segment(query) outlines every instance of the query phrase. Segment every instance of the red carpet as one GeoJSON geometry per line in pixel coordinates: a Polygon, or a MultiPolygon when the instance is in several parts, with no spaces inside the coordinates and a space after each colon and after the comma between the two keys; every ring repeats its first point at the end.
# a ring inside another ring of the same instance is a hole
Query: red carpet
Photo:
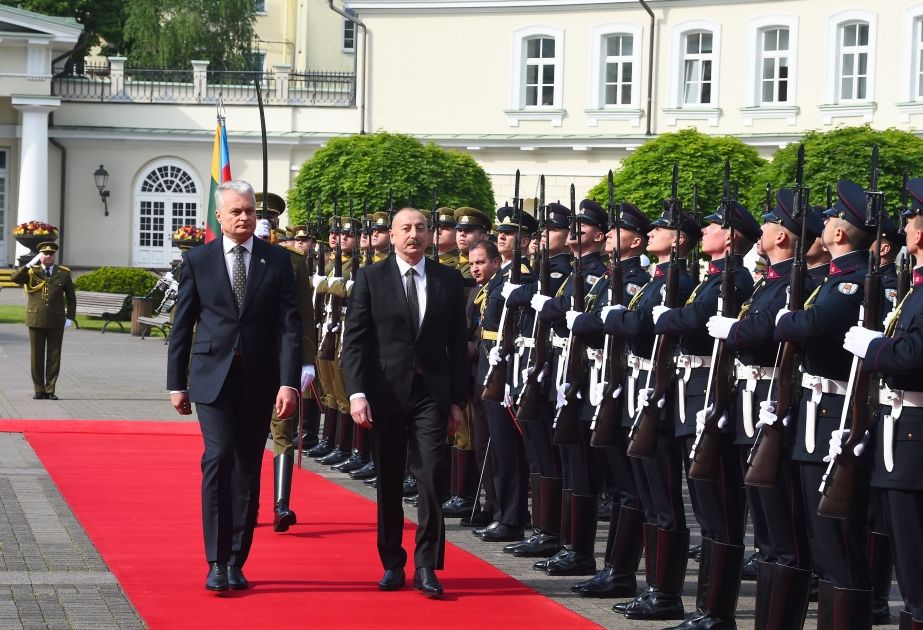
{"type": "MultiPolygon", "coordinates": [[[[394,593],[379,592],[375,585],[382,572],[375,548],[375,504],[308,471],[295,470],[293,506],[301,521],[286,534],[274,534],[271,529],[272,461],[269,451],[264,461],[260,521],[246,573],[254,588],[244,592],[216,595],[203,590],[206,567],[203,556],[199,496],[201,441],[196,423],[84,421],[10,421],[0,421],[0,431],[24,433],[66,500],[145,621],[153,628],[439,628],[588,628],[596,626],[461,549],[447,544],[446,570],[439,574],[447,593],[445,600],[427,600],[410,588],[394,593]]],[[[412,559],[413,525],[408,522],[404,541],[412,559]]]]}

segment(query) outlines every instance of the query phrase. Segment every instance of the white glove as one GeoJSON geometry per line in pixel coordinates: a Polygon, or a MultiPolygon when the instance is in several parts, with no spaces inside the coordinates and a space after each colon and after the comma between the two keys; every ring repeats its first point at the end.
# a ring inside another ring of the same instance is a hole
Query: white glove
{"type": "MultiPolygon", "coordinates": [[[[697,432],[700,432],[704,430],[706,417],[712,412],[714,405],[712,404],[697,412],[696,415],[696,422],[697,432]]],[[[726,415],[722,414],[718,421],[718,429],[724,429],[728,423],[726,415]]]]}
{"type": "Polygon", "coordinates": [[[621,395],[622,391],[622,386],[618,385],[616,389],[612,394],[612,399],[616,399],[621,395]]]}
{"type": "Polygon", "coordinates": [[[488,355],[488,361],[489,365],[494,366],[500,364],[502,360],[501,349],[499,345],[495,345],[489,350],[488,355]]]}
{"type": "Polygon", "coordinates": [[[64,325],[64,327],[65,329],[70,328],[73,322],[74,321],[70,319],[66,319],[64,325]]]}
{"type": "Polygon", "coordinates": [[[330,277],[328,280],[328,285],[331,285],[337,282],[342,282],[344,278],[335,276],[334,277],[330,277]]]}
{"type": "Polygon", "coordinates": [[[897,309],[892,309],[885,317],[882,323],[885,330],[887,329],[891,322],[894,318],[896,314],[897,309]]]}
{"type": "Polygon", "coordinates": [[[791,312],[788,308],[784,307],[778,311],[775,320],[776,327],[778,324],[781,318],[786,314],[790,312],[791,312]]]}
{"type": "Polygon", "coordinates": [[[317,289],[320,285],[322,281],[326,278],[326,276],[317,274],[315,274],[312,278],[312,285],[314,289],[317,289]]]}
{"type": "Polygon", "coordinates": [[[609,305],[602,308],[601,313],[601,320],[605,323],[610,313],[616,311],[623,310],[627,307],[621,304],[616,304],[614,305],[609,305]]]}
{"type": "Polygon", "coordinates": [[[672,308],[661,305],[657,305],[653,307],[653,320],[656,325],[657,321],[668,311],[672,310],[672,308]]]}
{"type": "MultiPolygon", "coordinates": [[[[760,404],[760,410],[758,415],[759,419],[756,426],[758,428],[765,426],[774,424],[778,419],[775,410],[776,401],[762,401],[760,404]]],[[[786,415],[782,421],[783,426],[789,426],[790,419],[790,415],[786,415]]]]}
{"type": "Polygon", "coordinates": [[[522,285],[519,284],[515,284],[508,281],[504,283],[504,284],[501,290],[501,294],[504,299],[507,299],[512,292],[517,289],[522,285]]]}
{"type": "Polygon", "coordinates": [[[568,330],[572,330],[575,320],[584,313],[574,310],[570,310],[565,313],[566,322],[568,330]]]}
{"type": "Polygon", "coordinates": [[[254,236],[261,239],[266,239],[269,237],[271,229],[271,223],[266,219],[261,219],[257,221],[256,227],[254,231],[254,236]]]}
{"type": "Polygon", "coordinates": [[[716,339],[727,339],[730,331],[733,326],[738,320],[734,318],[731,318],[718,315],[714,315],[707,322],[706,327],[710,336],[716,339]]]}
{"type": "Polygon", "coordinates": [[[315,368],[313,364],[303,364],[301,372],[301,391],[304,392],[308,389],[315,379],[315,368]]]}
{"type": "Polygon", "coordinates": [[[882,332],[867,329],[860,326],[853,326],[847,332],[844,339],[843,348],[860,358],[865,358],[870,343],[874,340],[884,336],[882,332]]]}
{"type": "MultiPolygon", "coordinates": [[[[653,388],[641,388],[638,393],[637,405],[638,409],[642,409],[648,405],[650,396],[653,394],[653,388]]],[[[663,408],[665,403],[665,397],[661,397],[657,402],[658,408],[663,408]]]]}
{"type": "Polygon", "coordinates": [[[353,286],[354,282],[353,280],[347,280],[345,284],[345,288],[348,295],[350,291],[352,286],[353,286]]]}
{"type": "Polygon", "coordinates": [[[531,299],[530,304],[533,310],[539,313],[547,302],[553,298],[539,294],[535,294],[531,299]]]}
{"type": "Polygon", "coordinates": [[[38,264],[39,264],[40,261],[43,254],[39,252],[26,266],[30,268],[38,264]]]}
{"type": "MultiPolygon", "coordinates": [[[[823,458],[823,461],[829,463],[842,453],[842,445],[849,437],[850,433],[850,429],[836,429],[831,432],[831,437],[829,443],[828,455],[823,458]]],[[[866,431],[861,441],[853,447],[853,452],[856,457],[860,457],[871,438],[870,432],[866,431]]]]}
{"type": "Polygon", "coordinates": [[[512,407],[513,402],[511,394],[511,388],[508,382],[504,387],[504,393],[503,398],[501,402],[501,406],[505,408],[512,407]]]}
{"type": "Polygon", "coordinates": [[[589,393],[589,403],[594,406],[598,406],[602,402],[605,388],[605,383],[601,382],[591,387],[589,393]]]}
{"type": "Polygon", "coordinates": [[[563,383],[559,385],[556,391],[556,409],[559,409],[565,405],[566,399],[566,392],[569,385],[568,383],[563,383]]]}

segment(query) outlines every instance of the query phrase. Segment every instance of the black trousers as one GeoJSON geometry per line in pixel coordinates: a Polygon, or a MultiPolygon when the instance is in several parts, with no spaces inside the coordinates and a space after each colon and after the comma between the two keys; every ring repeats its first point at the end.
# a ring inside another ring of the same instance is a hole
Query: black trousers
{"type": "Polygon", "coordinates": [[[373,400],[372,452],[378,474],[377,494],[378,498],[378,521],[377,544],[380,558],[384,569],[395,569],[405,566],[407,555],[402,546],[403,521],[402,484],[406,465],[417,480],[418,498],[418,521],[414,561],[416,567],[442,568],[444,559],[445,530],[441,504],[441,490],[447,482],[450,458],[446,438],[448,418],[440,413],[421,376],[415,375],[405,412],[382,413],[381,409],[375,409],[373,400]]]}
{"type": "Polygon", "coordinates": [[[835,587],[866,590],[871,588],[866,550],[868,486],[860,482],[854,502],[853,517],[844,520],[818,516],[817,509],[821,495],[819,489],[827,464],[821,463],[800,462],[800,469],[809,543],[815,572],[821,579],[831,582],[835,587]]]}
{"type": "Polygon", "coordinates": [[[684,451],[683,444],[687,438],[675,438],[672,433],[661,433],[657,437],[654,455],[650,458],[630,458],[635,480],[647,522],[666,530],[683,530],[687,529],[682,492],[682,479],[684,472],[682,459],[684,451]]]}
{"type": "Polygon", "coordinates": [[[895,572],[906,609],[910,611],[914,619],[919,621],[923,620],[923,544],[923,492],[916,490],[899,490],[889,489],[884,492],[890,527],[890,536],[893,555],[895,572]]]}
{"type": "Polygon", "coordinates": [[[530,473],[537,473],[545,477],[561,477],[561,465],[557,448],[553,444],[552,439],[553,433],[554,405],[543,400],[539,408],[538,418],[522,424],[524,445],[530,473]]]}
{"type": "Polygon", "coordinates": [[[510,409],[503,407],[498,401],[483,401],[491,440],[489,457],[495,501],[493,519],[503,524],[519,528],[527,523],[526,515],[528,511],[528,470],[522,437],[510,413],[510,409]]]}
{"type": "MultiPolygon", "coordinates": [[[[762,538],[757,540],[765,561],[796,568],[808,570],[812,565],[805,520],[805,503],[803,497],[799,465],[784,456],[780,464],[776,485],[768,488],[747,486],[747,497],[750,507],[750,516],[755,530],[764,532],[762,538]]],[[[746,460],[751,449],[751,445],[739,445],[742,471],[746,469],[746,460]]]]}
{"type": "Polygon", "coordinates": [[[260,471],[273,402],[271,394],[255,396],[244,380],[239,366],[232,366],[217,400],[210,404],[196,403],[196,409],[204,441],[204,451],[201,461],[202,477],[202,513],[206,558],[208,562],[225,562],[233,566],[243,567],[249,554],[258,512],[260,489],[260,471]]]}
{"type": "Polygon", "coordinates": [[[490,481],[493,477],[492,469],[489,460],[489,451],[488,446],[490,435],[486,412],[484,408],[484,401],[482,400],[483,386],[477,383],[474,388],[474,395],[470,400],[471,424],[477,467],[478,480],[481,481],[485,496],[485,507],[492,511],[495,504],[495,495],[494,486],[490,481]],[[483,479],[481,480],[481,471],[483,471],[483,479]]]}
{"type": "Polygon", "coordinates": [[[577,444],[559,445],[563,473],[564,487],[571,489],[574,495],[587,496],[596,495],[603,489],[605,477],[598,474],[597,464],[598,462],[595,451],[590,445],[591,434],[589,422],[577,420],[578,432],[577,444]]]}
{"type": "Polygon", "coordinates": [[[738,459],[738,449],[733,443],[732,437],[722,434],[718,438],[718,474],[715,480],[688,479],[689,486],[694,486],[694,491],[690,488],[691,499],[696,504],[695,513],[701,527],[703,537],[723,544],[740,546],[744,545],[744,538],[746,519],[746,503],[742,473],[738,459]]]}
{"type": "Polygon", "coordinates": [[[611,447],[603,447],[613,479],[612,491],[613,501],[620,506],[635,509],[641,509],[640,499],[632,468],[632,459],[627,455],[628,435],[628,429],[622,429],[618,432],[616,445],[611,447]]]}

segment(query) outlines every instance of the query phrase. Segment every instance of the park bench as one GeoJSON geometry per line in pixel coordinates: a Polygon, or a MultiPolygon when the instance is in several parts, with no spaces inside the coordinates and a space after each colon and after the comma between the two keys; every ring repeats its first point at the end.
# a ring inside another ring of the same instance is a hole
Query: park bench
{"type": "Polygon", "coordinates": [[[138,316],[137,321],[144,326],[141,328],[141,339],[145,338],[152,328],[160,331],[164,339],[164,344],[168,344],[170,330],[172,326],[172,311],[175,304],[175,293],[172,291],[167,291],[163,299],[155,310],[150,316],[138,316]]]}
{"type": "Polygon", "coordinates": [[[120,294],[86,291],[76,291],[76,313],[90,317],[105,320],[101,331],[103,334],[110,323],[117,323],[124,333],[124,327],[122,322],[131,320],[132,296],[124,294],[120,294]]]}

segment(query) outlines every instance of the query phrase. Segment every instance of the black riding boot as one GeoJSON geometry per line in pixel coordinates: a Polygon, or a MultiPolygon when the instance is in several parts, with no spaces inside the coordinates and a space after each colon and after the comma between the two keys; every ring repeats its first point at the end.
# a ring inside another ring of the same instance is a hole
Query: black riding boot
{"type": "Polygon", "coordinates": [[[293,454],[280,454],[274,457],[274,512],[273,531],[278,532],[283,532],[288,530],[290,526],[296,523],[296,516],[289,506],[294,459],[293,454]]]}

